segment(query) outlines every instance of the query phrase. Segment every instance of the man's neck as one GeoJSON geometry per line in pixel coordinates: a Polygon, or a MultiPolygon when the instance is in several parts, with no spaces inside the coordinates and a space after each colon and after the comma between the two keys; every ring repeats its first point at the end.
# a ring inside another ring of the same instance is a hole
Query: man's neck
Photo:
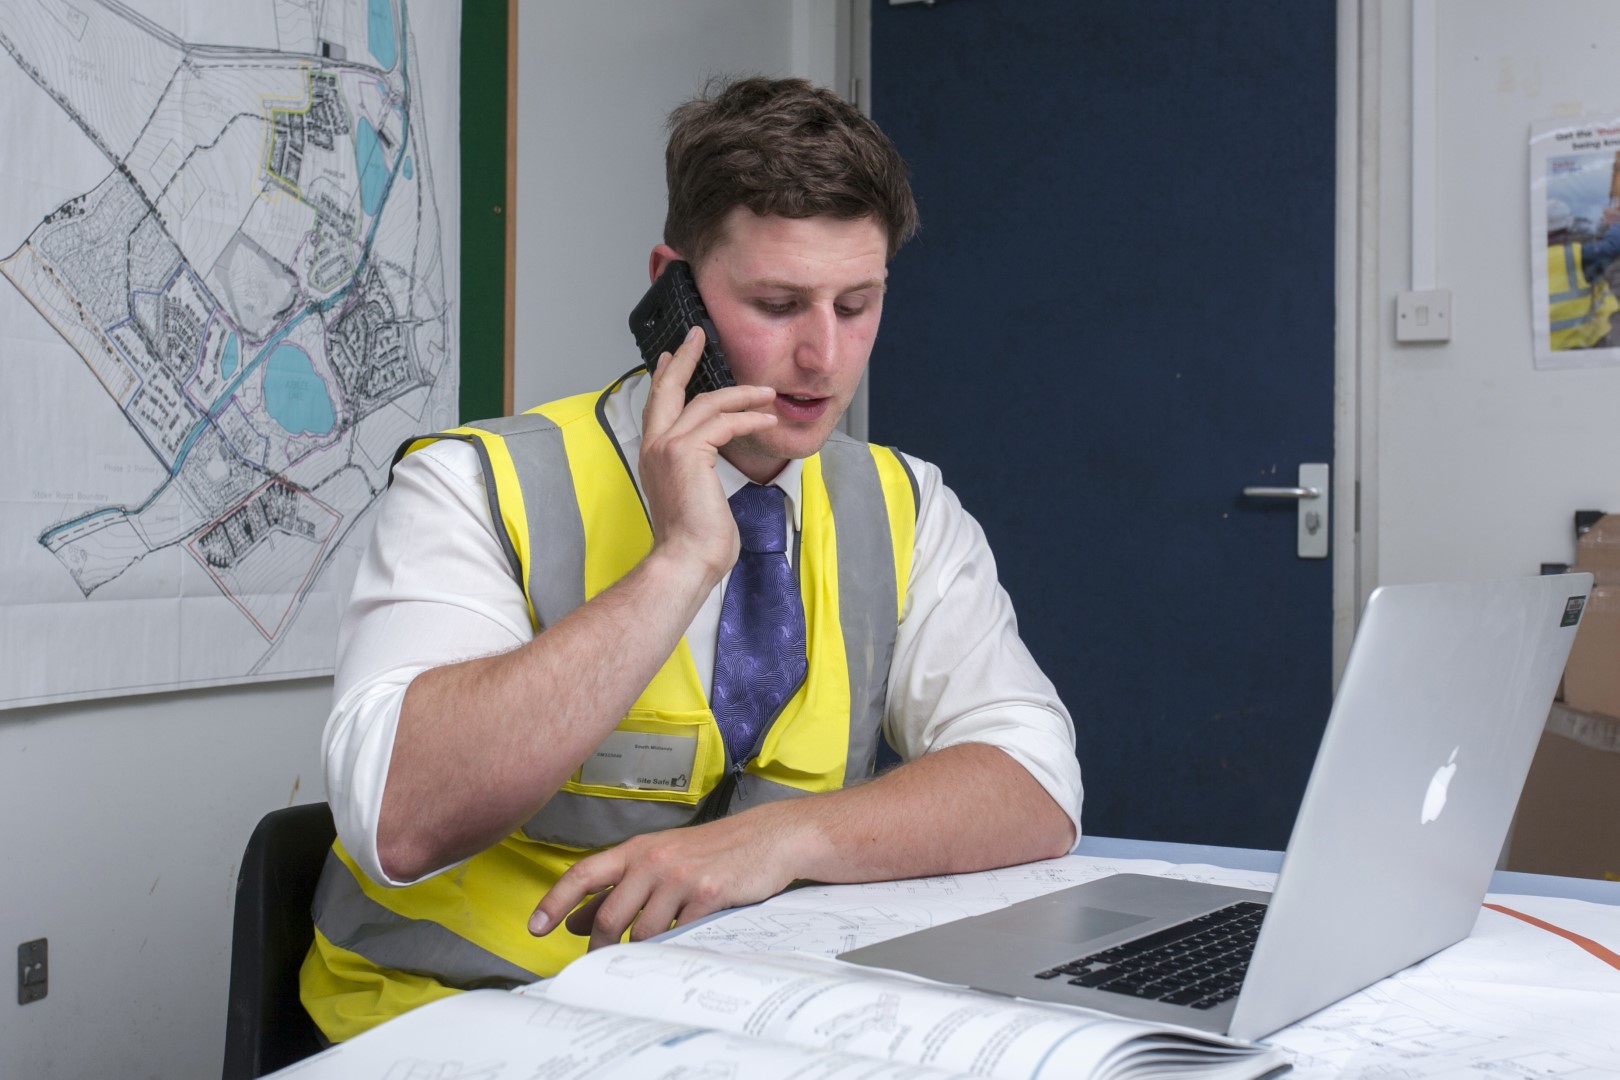
{"type": "Polygon", "coordinates": [[[727,448],[721,448],[720,455],[751,481],[761,485],[768,485],[777,478],[788,465],[788,459],[763,460],[746,455],[729,453],[727,448]]]}

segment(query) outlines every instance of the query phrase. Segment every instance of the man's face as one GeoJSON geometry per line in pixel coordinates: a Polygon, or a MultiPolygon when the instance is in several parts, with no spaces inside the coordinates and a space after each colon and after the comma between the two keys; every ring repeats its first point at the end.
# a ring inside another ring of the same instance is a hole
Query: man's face
{"type": "Polygon", "coordinates": [[[721,453],[752,480],[764,483],[776,475],[789,459],[811,456],[822,447],[850,403],[868,361],[880,321],[886,276],[887,240],[882,227],[872,219],[762,217],[740,207],[728,216],[723,240],[693,269],[696,281],[738,383],[773,387],[777,395],[771,407],[778,420],[772,429],[732,441],[721,453]]]}

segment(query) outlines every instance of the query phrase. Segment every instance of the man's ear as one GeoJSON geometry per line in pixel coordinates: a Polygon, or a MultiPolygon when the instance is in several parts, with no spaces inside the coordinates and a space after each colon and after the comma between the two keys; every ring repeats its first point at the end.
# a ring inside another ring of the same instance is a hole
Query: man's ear
{"type": "Polygon", "coordinates": [[[682,256],[668,245],[660,243],[652,249],[649,261],[649,281],[656,280],[670,262],[682,260],[682,256]]]}

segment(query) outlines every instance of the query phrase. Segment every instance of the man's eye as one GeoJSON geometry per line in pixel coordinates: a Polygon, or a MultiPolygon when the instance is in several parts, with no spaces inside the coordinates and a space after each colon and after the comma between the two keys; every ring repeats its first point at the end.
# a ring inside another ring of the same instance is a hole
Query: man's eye
{"type": "Polygon", "coordinates": [[[866,308],[866,304],[841,304],[836,306],[836,310],[839,315],[845,317],[854,317],[863,313],[866,308]]]}
{"type": "Polygon", "coordinates": [[[760,300],[755,303],[759,309],[767,314],[776,315],[788,314],[796,306],[792,300],[782,301],[760,300]]]}

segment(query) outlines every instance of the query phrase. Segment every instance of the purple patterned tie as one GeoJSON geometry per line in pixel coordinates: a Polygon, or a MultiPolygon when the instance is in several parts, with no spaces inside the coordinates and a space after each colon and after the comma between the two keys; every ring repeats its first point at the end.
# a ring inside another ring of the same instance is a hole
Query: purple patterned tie
{"type": "Polygon", "coordinates": [[[805,620],[798,584],[786,558],[785,494],[779,488],[749,483],[731,497],[730,503],[739,530],[741,549],[722,600],[712,691],[712,708],[734,765],[752,758],[759,735],[796,690],[806,675],[805,620]]]}

